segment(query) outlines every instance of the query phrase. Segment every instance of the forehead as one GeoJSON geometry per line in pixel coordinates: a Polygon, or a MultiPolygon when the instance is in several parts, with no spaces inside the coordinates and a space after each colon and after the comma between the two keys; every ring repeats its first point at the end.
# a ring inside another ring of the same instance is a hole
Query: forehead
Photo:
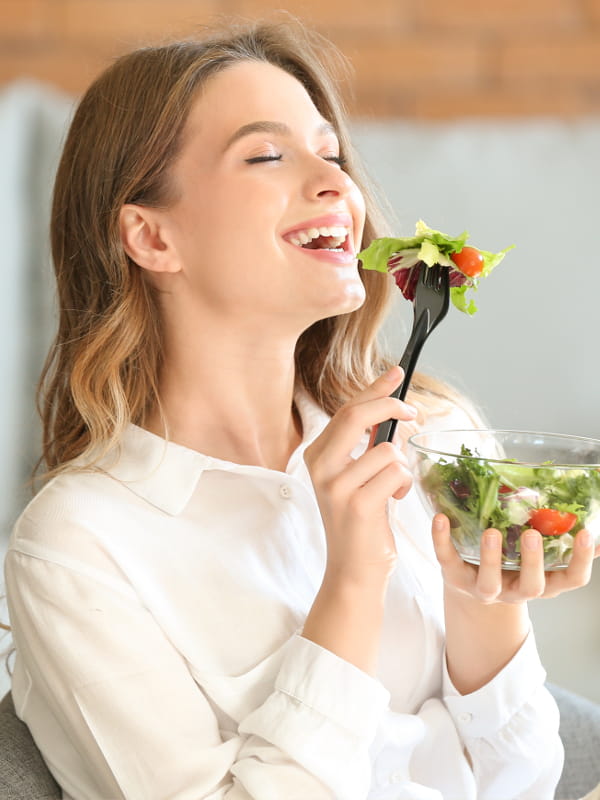
{"type": "Polygon", "coordinates": [[[284,122],[293,129],[322,129],[325,120],[317,109],[304,86],[293,76],[281,68],[266,62],[243,61],[227,67],[209,78],[192,105],[185,129],[191,134],[202,134],[212,139],[228,136],[242,126],[260,120],[267,120],[284,122]]]}

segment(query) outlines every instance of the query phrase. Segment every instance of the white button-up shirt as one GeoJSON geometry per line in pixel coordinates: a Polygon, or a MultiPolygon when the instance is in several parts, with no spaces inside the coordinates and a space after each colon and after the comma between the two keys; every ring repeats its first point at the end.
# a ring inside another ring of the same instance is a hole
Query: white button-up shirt
{"type": "Polygon", "coordinates": [[[26,722],[67,799],[82,800],[454,800],[550,800],[562,766],[557,709],[546,688],[532,633],[512,660],[487,686],[462,697],[453,686],[445,669],[441,580],[430,539],[430,521],[414,490],[389,506],[400,557],[388,590],[377,678],[370,676],[299,634],[323,577],[326,555],[324,530],[302,452],[327,423],[327,417],[306,398],[298,398],[305,438],[283,472],[225,462],[172,443],[134,426],[129,427],[117,457],[96,472],[68,471],[51,480],[30,503],[15,527],[6,560],[5,573],[16,651],[12,690],[18,715],[26,722]]]}

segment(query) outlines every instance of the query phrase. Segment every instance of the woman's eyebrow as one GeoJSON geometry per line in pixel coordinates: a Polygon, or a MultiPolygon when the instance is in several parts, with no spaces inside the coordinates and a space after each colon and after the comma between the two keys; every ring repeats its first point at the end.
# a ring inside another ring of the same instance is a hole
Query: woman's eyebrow
{"type": "MultiPolygon", "coordinates": [[[[289,136],[293,133],[291,129],[286,123],[275,121],[259,121],[248,123],[240,127],[229,137],[224,148],[224,152],[231,147],[238,140],[246,136],[257,132],[262,133],[272,133],[280,135],[289,136]]],[[[317,129],[317,135],[333,134],[337,136],[337,132],[331,123],[324,121],[317,129]]]]}

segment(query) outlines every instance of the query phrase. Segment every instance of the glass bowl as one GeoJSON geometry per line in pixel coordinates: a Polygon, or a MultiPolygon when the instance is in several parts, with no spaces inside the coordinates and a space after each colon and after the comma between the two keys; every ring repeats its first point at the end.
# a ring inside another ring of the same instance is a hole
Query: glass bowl
{"type": "Polygon", "coordinates": [[[566,567],[572,554],[573,537],[583,526],[589,531],[596,544],[600,544],[600,441],[579,436],[521,431],[487,430],[452,430],[417,433],[408,440],[408,456],[418,492],[427,507],[434,513],[443,512],[450,520],[452,537],[458,552],[465,561],[478,565],[481,533],[489,527],[499,529],[503,538],[503,568],[513,570],[520,569],[520,537],[524,530],[535,527],[542,535],[545,569],[554,570],[566,567]]]}

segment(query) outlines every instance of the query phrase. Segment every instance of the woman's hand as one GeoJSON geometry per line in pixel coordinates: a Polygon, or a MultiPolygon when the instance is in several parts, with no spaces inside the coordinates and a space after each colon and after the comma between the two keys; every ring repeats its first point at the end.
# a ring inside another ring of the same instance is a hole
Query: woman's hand
{"type": "Polygon", "coordinates": [[[450,526],[446,516],[438,513],[433,522],[433,535],[435,551],[442,570],[446,586],[454,591],[470,596],[485,604],[498,603],[522,603],[532,599],[554,597],[563,592],[582,587],[589,582],[594,558],[600,554],[600,547],[594,549],[590,533],[582,529],[575,536],[572,559],[565,569],[546,572],[544,568],[544,550],[540,533],[532,529],[524,532],[521,538],[521,570],[509,571],[501,569],[502,549],[502,537],[499,531],[491,529],[484,532],[481,543],[480,565],[477,567],[462,561],[450,538],[450,526]]]}
{"type": "Polygon", "coordinates": [[[394,444],[384,443],[369,448],[356,460],[350,455],[369,428],[374,429],[376,425],[390,418],[401,420],[414,419],[415,412],[401,401],[388,396],[399,386],[403,376],[400,368],[394,367],[337,412],[321,435],[306,450],[305,459],[315,490],[325,528],[327,543],[327,561],[323,582],[307,617],[303,632],[304,636],[368,673],[375,674],[387,583],[396,561],[396,551],[393,536],[388,523],[387,504],[390,497],[402,498],[410,488],[412,480],[400,448],[394,444]]]}
{"type": "Polygon", "coordinates": [[[449,521],[445,515],[437,514],[433,521],[433,537],[436,554],[441,567],[445,586],[446,649],[448,672],[457,690],[464,694],[472,692],[489,682],[513,657],[522,645],[530,630],[527,601],[535,598],[550,597],[583,586],[589,581],[594,557],[600,554],[600,548],[594,548],[589,533],[582,529],[575,538],[572,558],[566,569],[549,572],[544,571],[542,536],[533,529],[522,533],[521,568],[518,572],[501,570],[502,538],[499,531],[491,529],[484,532],[481,543],[480,566],[474,566],[463,561],[451,541],[449,521]]]}
{"type": "Polygon", "coordinates": [[[327,536],[327,568],[330,573],[359,582],[364,577],[387,577],[394,566],[396,555],[395,547],[387,516],[387,500],[392,497],[400,499],[409,491],[412,481],[403,453],[397,445],[385,442],[367,449],[359,458],[353,459],[350,455],[370,427],[372,442],[376,425],[388,419],[413,420],[416,412],[400,400],[388,396],[400,385],[404,373],[395,366],[337,412],[321,435],[306,450],[305,459],[315,490],[327,536]]]}

